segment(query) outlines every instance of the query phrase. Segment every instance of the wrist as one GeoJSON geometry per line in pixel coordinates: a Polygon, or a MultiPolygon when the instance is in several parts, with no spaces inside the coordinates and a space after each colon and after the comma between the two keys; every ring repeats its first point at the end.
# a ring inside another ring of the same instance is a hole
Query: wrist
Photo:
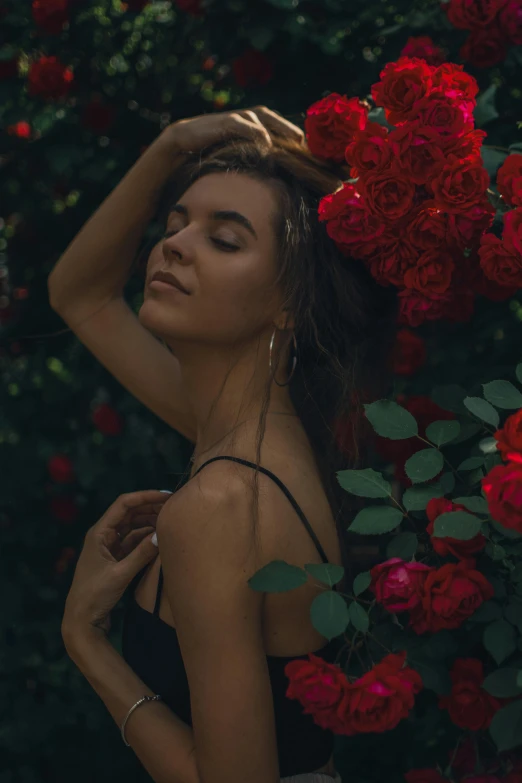
{"type": "Polygon", "coordinates": [[[101,643],[110,643],[106,633],[103,629],[88,623],[87,625],[71,625],[62,627],[62,638],[68,655],[73,659],[84,652],[92,646],[101,643]]]}

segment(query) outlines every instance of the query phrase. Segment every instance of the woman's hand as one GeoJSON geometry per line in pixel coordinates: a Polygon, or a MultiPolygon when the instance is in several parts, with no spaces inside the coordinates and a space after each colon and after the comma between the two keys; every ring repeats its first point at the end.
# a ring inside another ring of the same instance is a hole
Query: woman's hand
{"type": "Polygon", "coordinates": [[[180,153],[197,152],[217,142],[232,138],[243,138],[265,143],[270,147],[278,138],[290,138],[301,144],[305,144],[305,136],[302,130],[275,112],[264,106],[260,106],[250,109],[207,114],[176,121],[164,129],[157,139],[163,139],[180,153]]]}
{"type": "Polygon", "coordinates": [[[105,632],[110,630],[110,612],[121,598],[126,588],[136,574],[158,555],[158,548],[150,540],[155,531],[157,516],[171,495],[155,490],[145,490],[120,495],[95,525],[90,528],[85,536],[83,548],[77,563],[72,584],[66,600],[61,630],[65,644],[79,634],[99,629],[105,632]]]}

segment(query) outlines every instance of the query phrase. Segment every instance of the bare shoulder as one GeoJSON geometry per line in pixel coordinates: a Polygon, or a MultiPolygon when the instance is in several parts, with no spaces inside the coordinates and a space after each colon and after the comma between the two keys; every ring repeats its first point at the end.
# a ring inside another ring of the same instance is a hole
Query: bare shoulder
{"type": "Polygon", "coordinates": [[[251,503],[252,495],[245,467],[230,461],[220,460],[208,465],[165,503],[158,517],[156,526],[161,549],[161,539],[186,552],[194,546],[199,548],[201,555],[203,548],[209,548],[216,557],[226,549],[231,555],[231,546],[237,554],[243,556],[250,550],[253,539],[251,520],[251,503]]]}

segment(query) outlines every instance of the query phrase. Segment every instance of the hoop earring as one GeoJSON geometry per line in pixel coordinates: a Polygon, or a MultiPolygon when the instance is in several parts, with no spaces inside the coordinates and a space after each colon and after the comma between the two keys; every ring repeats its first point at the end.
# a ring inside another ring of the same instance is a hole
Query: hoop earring
{"type": "MultiPolygon", "coordinates": [[[[292,367],[289,377],[285,383],[279,383],[276,379],[274,374],[273,380],[278,386],[283,387],[288,385],[294,373],[297,362],[297,344],[296,339],[294,331],[292,334],[294,345],[294,353],[292,367]]],[[[272,353],[275,336],[276,331],[277,327],[275,327],[271,338],[269,352],[269,370],[272,371],[272,353]]]]}

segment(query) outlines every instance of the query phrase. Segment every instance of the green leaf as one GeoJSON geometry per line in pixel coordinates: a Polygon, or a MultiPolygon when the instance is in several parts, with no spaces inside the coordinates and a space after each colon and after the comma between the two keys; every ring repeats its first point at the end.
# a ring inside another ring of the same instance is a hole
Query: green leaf
{"type": "Polygon", "coordinates": [[[484,680],[481,687],[494,697],[501,698],[509,698],[522,694],[522,686],[517,683],[517,677],[521,670],[514,668],[503,668],[489,674],[484,680]]]}
{"type": "Polygon", "coordinates": [[[369,618],[367,613],[364,608],[354,601],[349,605],[349,616],[352,623],[356,629],[364,633],[366,633],[369,627],[369,618]]]}
{"type": "Polygon", "coordinates": [[[412,532],[405,532],[397,534],[389,543],[386,552],[387,558],[399,558],[408,561],[415,555],[418,545],[418,539],[416,534],[412,532]]]}
{"type": "Polygon", "coordinates": [[[441,664],[428,661],[419,661],[408,656],[408,663],[418,672],[422,679],[423,685],[426,689],[431,690],[440,696],[449,695],[452,687],[451,679],[449,673],[445,667],[441,664]]]}
{"type": "Polygon", "coordinates": [[[402,498],[402,502],[406,509],[410,511],[422,511],[426,509],[428,502],[432,499],[441,497],[444,493],[441,492],[441,488],[436,486],[416,487],[415,486],[405,490],[402,498]]]}
{"type": "Polygon", "coordinates": [[[505,409],[518,409],[522,407],[522,394],[511,382],[503,380],[497,380],[483,385],[484,395],[487,400],[498,408],[505,409]]]}
{"type": "Polygon", "coordinates": [[[498,113],[495,106],[495,97],[497,89],[497,84],[491,84],[488,88],[477,97],[476,105],[473,113],[474,115],[476,127],[480,128],[489,122],[499,117],[498,113]]]}
{"type": "Polygon", "coordinates": [[[339,582],[342,578],[344,574],[344,567],[331,563],[323,563],[319,564],[315,563],[305,564],[305,570],[314,578],[322,582],[331,587],[339,582]]]}
{"type": "Polygon", "coordinates": [[[514,599],[512,599],[510,603],[504,608],[504,615],[509,622],[515,626],[516,626],[519,631],[519,633],[522,632],[522,604],[514,599]]]}
{"type": "Polygon", "coordinates": [[[489,729],[489,732],[496,745],[499,752],[509,750],[522,744],[522,700],[518,700],[500,709],[494,716],[489,729]]]}
{"type": "Polygon", "coordinates": [[[433,387],[430,397],[440,408],[457,413],[464,413],[463,400],[467,393],[464,388],[456,384],[449,384],[433,387]]]}
{"type": "Polygon", "coordinates": [[[429,448],[420,450],[411,456],[405,463],[405,471],[407,476],[415,483],[426,481],[438,475],[444,467],[444,460],[442,454],[435,449],[429,448]]]}
{"type": "Polygon", "coordinates": [[[488,541],[484,550],[487,555],[494,561],[499,561],[503,560],[506,556],[506,550],[499,544],[488,541]]]}
{"type": "Polygon", "coordinates": [[[516,366],[516,371],[515,369],[517,379],[522,385],[522,363],[521,363],[516,366]]]}
{"type": "Polygon", "coordinates": [[[444,495],[448,494],[454,490],[455,484],[455,478],[453,474],[449,471],[442,474],[439,481],[443,496],[444,495]]]}
{"type": "Polygon", "coordinates": [[[482,523],[480,519],[464,511],[450,511],[439,515],[435,520],[433,537],[448,537],[460,540],[470,540],[480,532],[482,523]]]}
{"type": "Polygon", "coordinates": [[[457,438],[460,433],[460,425],[458,421],[444,420],[431,422],[426,429],[426,437],[437,446],[440,446],[449,442],[457,438]]]}
{"type": "Polygon", "coordinates": [[[368,535],[372,535],[386,533],[392,531],[401,523],[403,516],[401,511],[390,506],[373,506],[362,509],[357,515],[348,529],[348,531],[368,535]]]}
{"type": "Polygon", "coordinates": [[[491,149],[485,146],[482,146],[480,151],[484,166],[492,179],[494,178],[498,169],[507,157],[507,153],[491,149]]]}
{"type": "Polygon", "coordinates": [[[457,470],[473,470],[483,465],[484,461],[484,457],[469,457],[462,462],[458,467],[457,470]]]}
{"type": "Polygon", "coordinates": [[[468,496],[464,497],[452,498],[452,503],[463,505],[469,510],[475,513],[484,514],[489,514],[489,511],[487,502],[483,497],[477,496],[468,496]]]}
{"type": "Polygon", "coordinates": [[[353,587],[354,595],[358,596],[367,590],[367,589],[371,583],[372,579],[370,572],[366,571],[358,574],[355,578],[353,583],[353,587]]]}
{"type": "Polygon", "coordinates": [[[284,592],[295,589],[306,583],[308,578],[306,572],[302,569],[294,565],[289,564],[282,560],[273,560],[255,573],[248,581],[249,586],[255,591],[266,592],[284,592]]]}
{"type": "Polygon", "coordinates": [[[414,417],[405,409],[393,401],[383,399],[370,404],[364,404],[365,414],[376,432],[381,436],[396,440],[401,440],[416,436],[418,433],[418,426],[414,417]]]}
{"type": "Polygon", "coordinates": [[[476,611],[470,616],[469,621],[479,623],[489,623],[502,618],[502,610],[499,604],[498,604],[493,601],[487,601],[480,605],[476,611]]]}
{"type": "Polygon", "coordinates": [[[500,664],[516,650],[516,635],[514,627],[504,619],[499,619],[490,624],[484,629],[483,640],[484,647],[492,656],[498,665],[500,664]]]}
{"type": "Polygon", "coordinates": [[[464,400],[464,404],[469,411],[480,419],[496,427],[498,427],[500,421],[498,412],[487,402],[481,398],[477,397],[466,397],[464,400]]]}
{"type": "Polygon", "coordinates": [[[354,495],[371,498],[383,498],[391,496],[392,492],[390,483],[381,476],[383,475],[370,468],[359,470],[348,470],[338,471],[336,475],[339,483],[342,488],[354,495]]]}
{"type": "Polygon", "coordinates": [[[349,619],[348,608],[345,600],[333,590],[321,592],[313,601],[310,608],[310,616],[312,624],[319,633],[329,639],[331,639],[343,633],[349,624],[349,619]]]}
{"type": "Polygon", "coordinates": [[[502,526],[500,523],[493,519],[489,519],[489,524],[499,533],[506,538],[514,540],[522,538],[522,534],[516,530],[502,526]]]}

